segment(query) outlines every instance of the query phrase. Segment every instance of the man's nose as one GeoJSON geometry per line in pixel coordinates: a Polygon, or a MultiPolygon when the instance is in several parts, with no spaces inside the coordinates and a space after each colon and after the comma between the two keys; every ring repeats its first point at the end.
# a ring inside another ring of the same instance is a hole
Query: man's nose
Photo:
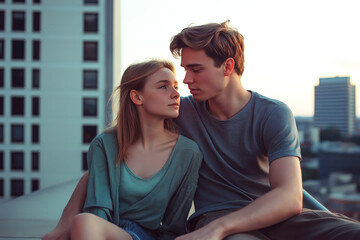
{"type": "Polygon", "coordinates": [[[193,79],[191,75],[190,73],[189,75],[188,71],[185,75],[183,82],[184,84],[188,84],[193,83],[193,79]]]}

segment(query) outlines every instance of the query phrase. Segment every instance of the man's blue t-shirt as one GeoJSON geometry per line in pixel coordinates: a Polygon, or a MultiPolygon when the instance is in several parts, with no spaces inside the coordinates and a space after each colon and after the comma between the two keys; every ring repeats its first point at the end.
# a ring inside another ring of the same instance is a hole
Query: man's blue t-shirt
{"type": "Polygon", "coordinates": [[[196,211],[192,218],[206,212],[232,208],[236,209],[244,207],[257,198],[270,190],[268,175],[269,163],[279,158],[287,156],[295,156],[301,158],[297,128],[292,112],[284,103],[263,96],[255,92],[251,92],[252,96],[248,104],[239,112],[226,121],[215,119],[208,111],[206,101],[202,102],[195,101],[192,96],[181,98],[180,115],[176,120],[183,135],[194,140],[199,146],[204,156],[199,178],[197,191],[194,199],[196,211]]]}

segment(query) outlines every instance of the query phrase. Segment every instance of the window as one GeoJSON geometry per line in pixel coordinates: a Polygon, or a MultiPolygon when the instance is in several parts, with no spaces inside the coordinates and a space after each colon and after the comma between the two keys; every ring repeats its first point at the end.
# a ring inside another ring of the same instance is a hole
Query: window
{"type": "Polygon", "coordinates": [[[39,160],[40,162],[39,156],[39,152],[34,152],[36,151],[32,152],[31,157],[32,155],[31,165],[32,171],[39,171],[40,167],[40,163],[39,160]]]}
{"type": "Polygon", "coordinates": [[[4,180],[2,179],[0,179],[0,197],[4,197],[4,180]]]}
{"type": "Polygon", "coordinates": [[[4,125],[2,124],[0,124],[0,143],[3,143],[4,141],[4,125]]]}
{"type": "Polygon", "coordinates": [[[84,13],[84,30],[82,30],[86,33],[97,33],[98,31],[98,14],[96,13],[84,13]]]}
{"type": "Polygon", "coordinates": [[[87,157],[87,152],[82,152],[82,169],[83,171],[87,171],[88,170],[87,157]]]}
{"type": "Polygon", "coordinates": [[[25,107],[24,97],[12,97],[11,100],[11,115],[14,116],[24,116],[25,112],[25,110],[24,105],[25,107]]]}
{"type": "Polygon", "coordinates": [[[5,29],[5,11],[0,11],[0,31],[4,31],[5,29]]]}
{"type": "Polygon", "coordinates": [[[32,179],[31,182],[31,190],[32,192],[35,191],[39,190],[39,179],[32,179]]]}
{"type": "Polygon", "coordinates": [[[98,0],[84,0],[84,4],[98,4],[98,0]]]}
{"type": "Polygon", "coordinates": [[[33,97],[32,100],[32,116],[39,116],[40,112],[40,108],[39,97],[33,97]]]}
{"type": "Polygon", "coordinates": [[[5,55],[5,43],[3,39],[0,39],[0,59],[4,59],[5,55]]]}
{"type": "Polygon", "coordinates": [[[83,98],[83,116],[97,116],[97,98],[83,98]]]}
{"type": "Polygon", "coordinates": [[[4,170],[4,152],[2,151],[0,151],[0,171],[4,170]]]}
{"type": "Polygon", "coordinates": [[[15,69],[11,69],[11,80],[12,88],[24,88],[25,84],[25,70],[21,68],[13,68],[15,69]]]}
{"type": "Polygon", "coordinates": [[[98,43],[94,41],[86,41],[84,42],[83,51],[83,57],[84,61],[97,61],[98,59],[98,43]]]}
{"type": "Polygon", "coordinates": [[[38,124],[33,124],[32,127],[32,143],[39,143],[40,139],[40,131],[39,127],[40,128],[38,124]]]}
{"type": "Polygon", "coordinates": [[[2,96],[0,96],[0,116],[3,116],[4,114],[4,105],[5,107],[4,102],[4,97],[2,96]]]}
{"type": "Polygon", "coordinates": [[[36,4],[40,4],[41,2],[41,0],[33,0],[33,3],[36,4]]]}
{"type": "Polygon", "coordinates": [[[38,40],[33,40],[32,45],[32,59],[35,60],[39,60],[40,58],[40,41],[38,40]]]}
{"type": "Polygon", "coordinates": [[[12,197],[16,197],[20,196],[24,194],[24,180],[22,179],[11,179],[11,195],[12,197]]]}
{"type": "Polygon", "coordinates": [[[16,3],[25,3],[25,0],[14,0],[11,2],[16,3]]]}
{"type": "Polygon", "coordinates": [[[97,126],[95,125],[86,125],[84,126],[83,127],[83,143],[90,143],[95,136],[96,138],[97,130],[97,126]]]}
{"type": "Polygon", "coordinates": [[[4,68],[0,68],[0,88],[3,88],[4,86],[4,68]]]}
{"type": "Polygon", "coordinates": [[[41,23],[41,17],[40,12],[36,11],[37,12],[33,12],[33,23],[32,21],[33,27],[33,32],[38,32],[40,31],[41,23]]]}
{"type": "Polygon", "coordinates": [[[25,31],[25,12],[23,11],[13,11],[12,14],[12,30],[15,31],[25,31]]]}
{"type": "Polygon", "coordinates": [[[23,143],[24,141],[24,125],[20,124],[12,124],[11,127],[11,142],[14,143],[23,143]]]}
{"type": "Polygon", "coordinates": [[[12,59],[15,60],[21,60],[25,59],[25,41],[23,40],[12,40],[12,59]]]}
{"type": "Polygon", "coordinates": [[[24,153],[22,152],[11,152],[11,170],[20,171],[24,170],[24,153]]]}
{"type": "Polygon", "coordinates": [[[83,88],[86,89],[97,89],[98,81],[98,74],[97,70],[84,70],[83,73],[83,88]]]}
{"type": "Polygon", "coordinates": [[[40,70],[38,69],[32,69],[32,88],[36,89],[40,88],[40,70]]]}

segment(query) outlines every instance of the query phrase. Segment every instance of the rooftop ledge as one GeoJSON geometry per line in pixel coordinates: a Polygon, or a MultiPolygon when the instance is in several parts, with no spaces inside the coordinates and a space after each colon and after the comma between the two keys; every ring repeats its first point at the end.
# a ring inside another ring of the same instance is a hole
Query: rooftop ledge
{"type": "Polygon", "coordinates": [[[55,227],[62,213],[62,211],[68,201],[80,178],[76,178],[76,179],[52,186],[2,203],[0,205],[0,239],[41,239],[44,235],[55,227]]]}

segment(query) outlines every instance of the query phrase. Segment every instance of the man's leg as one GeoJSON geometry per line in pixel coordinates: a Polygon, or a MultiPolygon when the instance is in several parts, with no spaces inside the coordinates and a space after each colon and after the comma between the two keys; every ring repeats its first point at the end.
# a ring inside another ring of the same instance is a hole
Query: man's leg
{"type": "Polygon", "coordinates": [[[242,233],[231,235],[223,239],[226,240],[271,240],[259,231],[251,231],[253,232],[242,233]]]}
{"type": "MultiPolygon", "coordinates": [[[[226,210],[222,210],[213,212],[209,212],[202,215],[196,218],[193,223],[194,225],[192,231],[200,228],[206,225],[212,221],[223,216],[228,214],[234,211],[233,209],[230,209],[226,210]]],[[[240,233],[228,236],[223,240],[239,240],[237,239],[246,240],[270,240],[270,238],[266,237],[264,234],[259,231],[250,231],[252,232],[240,233]]]]}
{"type": "Polygon", "coordinates": [[[274,226],[265,229],[267,235],[272,239],[285,239],[298,240],[302,239],[313,240],[329,240],[342,239],[351,240],[360,239],[360,222],[340,214],[325,211],[313,210],[304,210],[302,213],[274,226]]]}

